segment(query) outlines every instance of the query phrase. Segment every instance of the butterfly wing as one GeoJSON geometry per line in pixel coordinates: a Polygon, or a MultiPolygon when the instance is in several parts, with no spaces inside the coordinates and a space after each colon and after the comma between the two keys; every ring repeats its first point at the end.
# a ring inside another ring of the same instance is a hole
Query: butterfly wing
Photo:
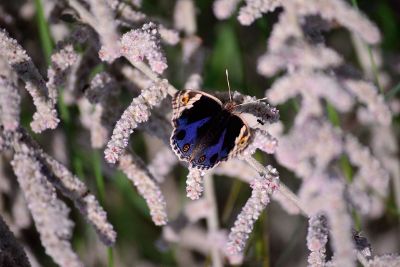
{"type": "Polygon", "coordinates": [[[186,110],[192,109],[191,113],[189,114],[185,112],[186,115],[190,115],[193,121],[194,120],[199,117],[205,117],[213,115],[217,112],[222,111],[222,102],[217,98],[209,94],[205,93],[201,91],[193,90],[182,90],[177,92],[173,98],[172,102],[173,112],[173,121],[174,127],[176,121],[182,114],[186,110]],[[201,99],[201,101],[194,106],[195,103],[201,99]]]}
{"type": "Polygon", "coordinates": [[[210,122],[215,114],[219,114],[222,110],[222,103],[216,98],[200,91],[190,90],[183,90],[178,92],[177,92],[173,99],[173,120],[174,130],[171,137],[171,145],[174,151],[179,157],[181,159],[189,159],[191,156],[194,148],[199,138],[199,128],[203,127],[208,122],[210,122]]]}
{"type": "Polygon", "coordinates": [[[213,167],[222,161],[225,161],[243,151],[247,146],[251,137],[249,128],[245,122],[240,117],[225,110],[222,113],[229,113],[223,116],[223,122],[215,123],[210,123],[213,125],[206,125],[202,127],[208,126],[208,132],[214,133],[209,138],[205,137],[202,141],[204,144],[199,151],[195,152],[194,159],[192,162],[192,166],[200,169],[208,169],[213,167]]]}

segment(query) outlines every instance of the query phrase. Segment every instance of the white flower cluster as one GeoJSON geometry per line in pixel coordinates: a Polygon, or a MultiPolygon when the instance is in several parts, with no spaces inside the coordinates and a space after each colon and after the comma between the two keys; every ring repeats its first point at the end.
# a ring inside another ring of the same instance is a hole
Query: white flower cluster
{"type": "Polygon", "coordinates": [[[133,182],[139,193],[145,200],[150,210],[153,222],[157,225],[165,225],[168,220],[166,212],[166,203],[163,196],[161,191],[156,182],[144,166],[143,162],[137,157],[130,154],[126,154],[121,157],[119,164],[119,169],[124,172],[129,179],[133,182]]]}
{"type": "Polygon", "coordinates": [[[307,247],[311,252],[308,258],[308,263],[313,267],[325,267],[326,257],[326,247],[328,240],[328,233],[329,233],[328,229],[327,220],[323,214],[319,213],[309,218],[309,226],[307,236],[307,247]]]}
{"type": "Polygon", "coordinates": [[[104,153],[106,160],[110,163],[116,163],[125,148],[128,144],[129,137],[138,124],[145,122],[150,118],[150,109],[159,104],[167,95],[168,85],[165,80],[161,80],[143,91],[138,97],[134,98],[128,108],[123,113],[120,119],[117,123],[114,129],[110,140],[104,153]]]}
{"type": "Polygon", "coordinates": [[[53,96],[48,89],[43,78],[24,49],[18,44],[16,40],[12,39],[5,30],[0,30],[0,53],[12,68],[25,83],[26,89],[30,94],[37,109],[37,112],[33,115],[33,119],[31,126],[33,131],[39,133],[47,129],[54,129],[58,124],[59,120],[57,117],[57,112],[55,109],[55,102],[51,97],[53,96]]]}
{"type": "Polygon", "coordinates": [[[268,172],[262,177],[254,179],[251,183],[252,193],[236,220],[230,232],[227,248],[227,252],[230,254],[238,254],[242,252],[246,244],[248,238],[253,229],[255,222],[270,201],[270,196],[279,186],[279,175],[276,169],[275,169],[270,166],[267,167],[268,172]]]}
{"type": "Polygon", "coordinates": [[[195,168],[189,168],[189,171],[186,182],[186,189],[187,195],[190,199],[195,200],[199,199],[201,195],[204,190],[203,184],[204,174],[205,173],[200,170],[195,168]]]}
{"type": "Polygon", "coordinates": [[[19,184],[24,193],[25,198],[37,229],[40,234],[42,244],[46,249],[46,253],[50,255],[60,266],[67,267],[67,266],[80,267],[85,266],[78,258],[77,254],[72,250],[70,239],[72,235],[73,222],[68,219],[69,209],[64,203],[57,198],[54,186],[50,183],[40,170],[43,167],[29,155],[22,153],[16,153],[12,162],[13,169],[18,179],[19,184]]]}
{"type": "Polygon", "coordinates": [[[161,52],[158,35],[159,35],[157,27],[154,23],[149,23],[144,25],[143,25],[142,29],[131,30],[131,31],[123,35],[121,39],[121,52],[126,58],[132,62],[141,62],[146,58],[152,70],[158,74],[162,74],[167,67],[166,60],[165,56],[161,52]]]}

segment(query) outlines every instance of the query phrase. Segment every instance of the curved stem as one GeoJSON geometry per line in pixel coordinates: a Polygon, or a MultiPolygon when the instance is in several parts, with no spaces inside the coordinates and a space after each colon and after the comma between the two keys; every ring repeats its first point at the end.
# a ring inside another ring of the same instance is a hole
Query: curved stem
{"type": "MultiPolygon", "coordinates": [[[[298,207],[301,212],[302,212],[304,216],[309,217],[310,212],[307,209],[301,202],[299,198],[285,185],[285,184],[281,183],[280,184],[277,190],[278,190],[286,197],[288,201],[292,202],[296,207],[298,207]]],[[[247,157],[246,160],[261,176],[265,175],[265,173],[269,171],[267,170],[266,170],[262,164],[252,157],[247,157]]]]}

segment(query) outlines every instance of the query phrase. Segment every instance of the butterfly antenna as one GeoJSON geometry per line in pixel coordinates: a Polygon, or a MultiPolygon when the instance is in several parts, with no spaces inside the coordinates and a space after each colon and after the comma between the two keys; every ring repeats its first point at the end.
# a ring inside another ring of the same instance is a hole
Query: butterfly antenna
{"type": "Polygon", "coordinates": [[[231,90],[229,80],[229,76],[227,68],[226,71],[226,77],[227,81],[228,89],[229,94],[230,102],[232,102],[231,90]]]}

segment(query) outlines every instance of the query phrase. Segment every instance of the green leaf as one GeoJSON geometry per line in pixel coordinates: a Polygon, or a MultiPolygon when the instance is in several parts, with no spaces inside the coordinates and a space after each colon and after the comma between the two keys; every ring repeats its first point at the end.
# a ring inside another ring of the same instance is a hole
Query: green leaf
{"type": "Polygon", "coordinates": [[[218,26],[216,30],[216,38],[215,45],[209,59],[205,73],[205,86],[209,88],[215,88],[221,91],[227,90],[227,86],[225,70],[228,69],[230,82],[233,90],[236,87],[241,86],[243,82],[243,73],[241,55],[240,49],[236,33],[232,25],[227,22],[218,26]]]}
{"type": "Polygon", "coordinates": [[[104,204],[105,196],[105,190],[104,179],[102,174],[101,161],[100,153],[98,150],[94,150],[92,154],[92,163],[93,171],[95,175],[97,187],[101,204],[104,204]]]}
{"type": "Polygon", "coordinates": [[[50,60],[52,52],[54,47],[54,43],[51,36],[48,23],[44,13],[43,5],[41,0],[35,0],[36,16],[38,27],[42,49],[45,55],[47,64],[49,65],[51,61],[50,60]]]}
{"type": "Polygon", "coordinates": [[[399,93],[400,93],[400,83],[398,83],[398,84],[387,92],[385,97],[387,101],[388,100],[389,100],[394,97],[399,93]]]}
{"type": "Polygon", "coordinates": [[[334,107],[329,103],[327,103],[327,111],[329,120],[334,126],[339,127],[340,127],[340,119],[338,114],[334,107]]]}

